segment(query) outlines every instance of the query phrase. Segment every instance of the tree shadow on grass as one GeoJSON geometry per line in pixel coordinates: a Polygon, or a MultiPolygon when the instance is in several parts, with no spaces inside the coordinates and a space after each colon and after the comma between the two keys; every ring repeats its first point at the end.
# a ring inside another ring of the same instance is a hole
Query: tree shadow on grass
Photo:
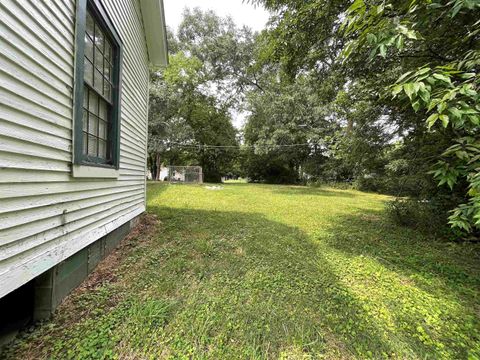
{"type": "Polygon", "coordinates": [[[149,198],[152,198],[157,196],[168,189],[169,184],[168,182],[154,181],[148,181],[147,184],[147,191],[149,194],[149,198]]]}
{"type": "MultiPolygon", "coordinates": [[[[402,325],[404,333],[419,338],[428,350],[427,354],[445,358],[463,358],[480,356],[480,302],[480,244],[462,244],[447,242],[405,227],[398,226],[387,220],[382,212],[362,209],[362,214],[339,216],[323,238],[326,245],[346,258],[352,269],[358,270],[356,275],[349,278],[354,282],[371,277],[372,281],[364,290],[372,302],[384,302],[394,322],[402,325]]],[[[362,294],[362,288],[355,291],[362,294]]]]}
{"type": "Polygon", "coordinates": [[[361,195],[350,192],[347,190],[331,190],[323,188],[304,186],[279,186],[270,191],[275,194],[296,196],[300,195],[315,196],[332,196],[337,198],[341,197],[346,198],[352,198],[357,197],[361,195]]]}
{"type": "MultiPolygon", "coordinates": [[[[380,213],[370,211],[354,216],[339,217],[318,239],[313,239],[300,229],[270,220],[259,214],[235,212],[174,209],[153,204],[148,209],[162,221],[158,233],[149,245],[133,249],[122,266],[118,287],[119,305],[99,312],[98,301],[84,302],[81,297],[70,299],[85,308],[85,317],[68,322],[69,314],[59,314],[64,321],[56,324],[59,336],[41,337],[34,333],[24,341],[41,342],[43,349],[49,349],[48,358],[65,358],[72,355],[89,354],[94,349],[99,357],[116,356],[120,358],[171,357],[226,359],[233,358],[300,358],[304,356],[332,358],[465,358],[478,341],[478,322],[472,322],[474,309],[468,309],[462,302],[475,304],[475,296],[456,291],[455,283],[463,281],[457,274],[468,271],[457,264],[461,270],[450,271],[446,260],[442,258],[442,249],[417,245],[423,240],[412,232],[407,233],[382,221],[380,213]],[[424,253],[426,263],[422,262],[419,251],[424,253]],[[458,302],[448,294],[453,294],[462,301],[458,302]]],[[[109,288],[91,289],[93,299],[110,296],[109,288]]],[[[40,358],[35,352],[36,346],[26,346],[33,354],[16,353],[18,358],[40,358]]],[[[478,282],[469,284],[474,289],[478,282]]]]}
{"type": "Polygon", "coordinates": [[[386,219],[383,212],[371,210],[360,209],[356,215],[346,215],[338,216],[328,231],[329,235],[325,239],[326,243],[331,247],[353,256],[365,255],[372,258],[393,271],[409,276],[421,276],[425,278],[435,278],[460,296],[478,296],[468,289],[480,290],[480,244],[449,242],[407,227],[397,225],[386,219]]]}
{"type": "MultiPolygon", "coordinates": [[[[167,296],[177,296],[179,306],[165,330],[171,337],[170,351],[177,356],[185,355],[187,349],[193,346],[197,357],[261,357],[276,358],[280,355],[310,354],[315,357],[321,354],[333,357],[355,356],[380,358],[392,356],[399,349],[394,349],[387,333],[365,309],[365,304],[356,297],[338,276],[338,269],[332,269],[329,259],[324,256],[322,246],[308,238],[300,229],[269,220],[262,215],[230,212],[174,209],[154,206],[149,209],[162,219],[163,230],[159,237],[163,245],[151,254],[156,279],[170,283],[167,296]]],[[[417,340],[404,345],[404,356],[423,355],[425,350],[417,340]]],[[[138,288],[146,287],[141,280],[138,288]]],[[[159,284],[163,292],[166,288],[164,284],[159,284]]]]}
{"type": "Polygon", "coordinates": [[[361,195],[353,193],[348,190],[342,190],[340,189],[336,190],[317,187],[297,185],[276,185],[273,189],[271,184],[253,183],[225,183],[224,185],[228,187],[242,187],[261,188],[274,194],[287,195],[306,195],[325,196],[346,197],[351,198],[361,196],[361,195]]]}

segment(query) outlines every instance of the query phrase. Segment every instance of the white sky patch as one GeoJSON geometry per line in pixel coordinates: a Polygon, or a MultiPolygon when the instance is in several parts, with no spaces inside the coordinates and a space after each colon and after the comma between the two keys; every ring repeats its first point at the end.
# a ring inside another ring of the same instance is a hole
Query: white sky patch
{"type": "Polygon", "coordinates": [[[191,8],[198,7],[204,10],[212,10],[220,16],[224,17],[230,15],[238,26],[246,25],[257,31],[264,29],[269,17],[269,13],[261,6],[254,6],[242,0],[164,0],[166,22],[169,27],[176,31],[182,19],[182,14],[185,7],[191,8]]]}
{"type": "Polygon", "coordinates": [[[248,112],[244,111],[236,112],[238,111],[234,111],[231,113],[232,117],[232,124],[233,124],[235,128],[240,129],[244,127],[247,117],[251,114],[248,112]]]}

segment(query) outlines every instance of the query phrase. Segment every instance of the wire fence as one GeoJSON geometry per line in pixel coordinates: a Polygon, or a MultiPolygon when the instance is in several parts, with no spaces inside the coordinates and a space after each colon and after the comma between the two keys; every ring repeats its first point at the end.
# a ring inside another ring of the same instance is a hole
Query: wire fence
{"type": "Polygon", "coordinates": [[[203,174],[202,167],[198,166],[174,166],[170,165],[168,168],[168,181],[171,183],[199,183],[199,184],[203,183],[203,174]]]}

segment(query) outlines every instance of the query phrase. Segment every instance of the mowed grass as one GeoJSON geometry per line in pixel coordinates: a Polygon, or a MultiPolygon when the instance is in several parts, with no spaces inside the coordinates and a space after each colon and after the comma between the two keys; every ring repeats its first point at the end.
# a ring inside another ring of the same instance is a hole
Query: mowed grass
{"type": "Polygon", "coordinates": [[[386,196],[343,190],[245,184],[225,184],[222,190],[210,190],[203,186],[150,184],[148,190],[148,212],[158,218],[154,231],[138,235],[130,242],[112,280],[100,282],[86,291],[76,291],[60,308],[53,320],[26,334],[8,351],[8,356],[22,358],[110,358],[133,359],[151,358],[202,359],[317,359],[370,358],[475,359],[480,357],[479,246],[473,244],[447,243],[389,223],[383,213],[386,196]]]}

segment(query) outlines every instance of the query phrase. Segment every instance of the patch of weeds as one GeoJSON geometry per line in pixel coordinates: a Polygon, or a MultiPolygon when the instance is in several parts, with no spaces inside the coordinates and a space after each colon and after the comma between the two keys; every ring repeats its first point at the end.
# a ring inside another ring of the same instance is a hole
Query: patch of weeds
{"type": "Polygon", "coordinates": [[[395,199],[386,203],[386,214],[394,223],[416,229],[423,232],[443,236],[452,235],[451,229],[448,226],[448,207],[444,206],[436,201],[423,201],[416,199],[395,199]]]}

